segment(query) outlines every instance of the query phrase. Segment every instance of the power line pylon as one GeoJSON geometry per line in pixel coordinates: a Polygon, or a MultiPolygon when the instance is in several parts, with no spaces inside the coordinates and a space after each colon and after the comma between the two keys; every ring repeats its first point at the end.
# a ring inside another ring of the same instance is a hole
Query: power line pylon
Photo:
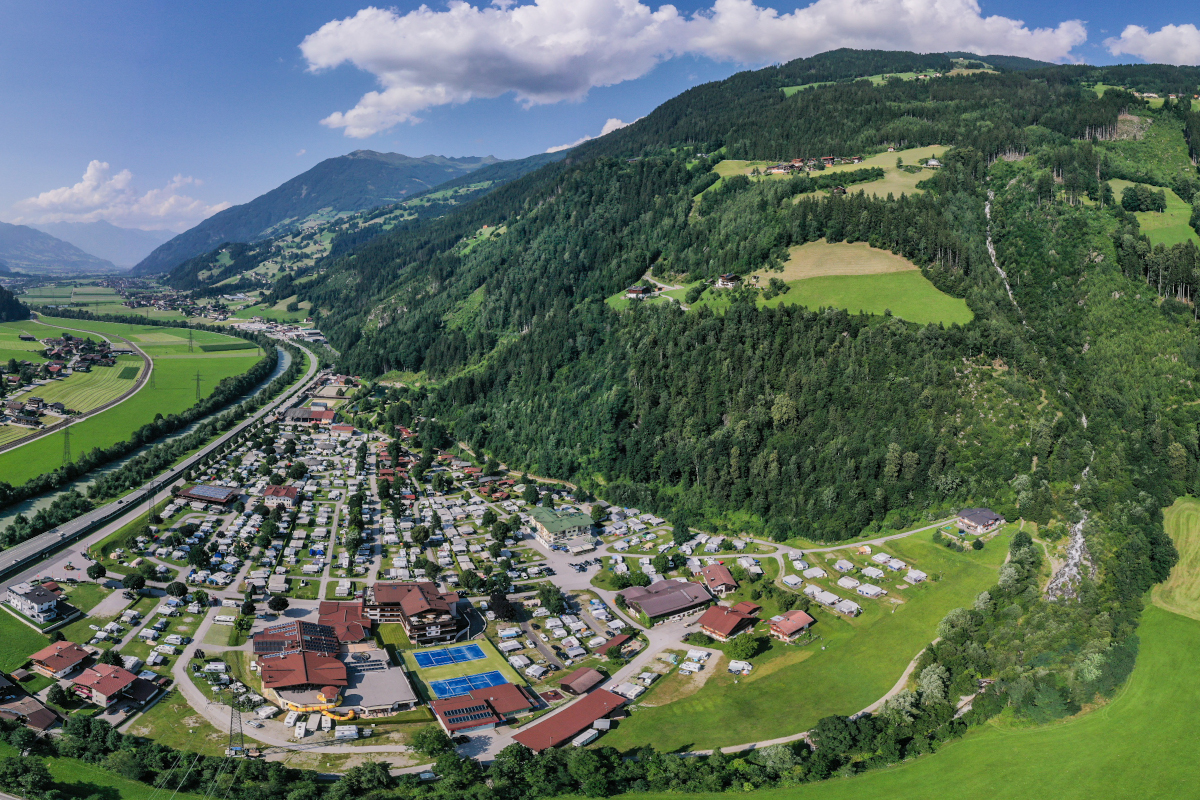
{"type": "Polygon", "coordinates": [[[194,352],[194,335],[193,330],[189,328],[188,331],[188,352],[190,353],[194,352]]]}
{"type": "Polygon", "coordinates": [[[71,430],[69,426],[64,428],[63,433],[63,447],[62,466],[65,467],[69,465],[72,461],[70,439],[71,430]]]}
{"type": "Polygon", "coordinates": [[[231,705],[230,728],[226,756],[245,756],[245,751],[241,713],[237,703],[238,698],[231,698],[231,705]]]}
{"type": "Polygon", "coordinates": [[[199,370],[198,370],[195,377],[196,386],[195,397],[197,403],[201,400],[201,374],[199,370]]]}

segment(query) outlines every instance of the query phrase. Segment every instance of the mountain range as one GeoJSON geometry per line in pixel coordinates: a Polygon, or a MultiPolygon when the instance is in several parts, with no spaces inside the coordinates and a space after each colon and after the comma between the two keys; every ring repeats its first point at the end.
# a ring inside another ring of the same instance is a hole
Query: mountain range
{"type": "Polygon", "coordinates": [[[75,245],[30,226],[0,222],[0,260],[12,268],[35,270],[47,268],[64,271],[94,272],[99,271],[116,272],[117,268],[112,262],[85,251],[75,245]]]}
{"type": "Polygon", "coordinates": [[[131,268],[156,248],[173,237],[176,233],[169,231],[151,231],[118,227],[105,220],[91,222],[63,222],[32,224],[28,226],[75,246],[91,255],[110,261],[120,268],[131,268]]]}
{"type": "Polygon", "coordinates": [[[309,170],[249,202],[223,210],[158,247],[135,266],[134,275],[146,275],[168,272],[192,257],[205,253],[226,242],[256,242],[313,220],[328,220],[340,215],[394,203],[448,181],[499,161],[493,157],[472,157],[452,158],[432,155],[416,158],[400,154],[358,150],[346,155],[324,160],[309,170]]]}

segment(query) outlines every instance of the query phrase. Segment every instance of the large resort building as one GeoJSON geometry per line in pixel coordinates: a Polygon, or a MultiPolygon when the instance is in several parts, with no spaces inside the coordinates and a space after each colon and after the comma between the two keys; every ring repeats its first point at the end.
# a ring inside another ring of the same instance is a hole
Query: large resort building
{"type": "Polygon", "coordinates": [[[430,581],[414,582],[378,582],[367,589],[363,601],[364,614],[371,620],[378,623],[398,623],[402,625],[413,646],[423,646],[453,641],[458,632],[460,620],[458,595],[454,593],[443,593],[430,581]]]}

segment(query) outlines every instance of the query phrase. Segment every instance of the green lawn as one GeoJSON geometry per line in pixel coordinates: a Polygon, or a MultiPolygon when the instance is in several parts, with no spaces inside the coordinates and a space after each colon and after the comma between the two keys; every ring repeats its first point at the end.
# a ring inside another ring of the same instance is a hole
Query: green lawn
{"type": "MultiPolygon", "coordinates": [[[[172,689],[147,712],[137,719],[128,729],[128,733],[153,739],[157,743],[178,749],[210,756],[223,756],[228,735],[220,731],[189,705],[177,689],[172,689]]],[[[245,729],[248,734],[254,729],[245,729]]]]}
{"type": "Polygon", "coordinates": [[[1153,589],[1154,602],[1161,607],[1178,614],[1200,620],[1200,499],[1193,497],[1181,497],[1170,507],[1164,510],[1164,526],[1179,552],[1179,563],[1167,580],[1153,589]]]}
{"type": "MultiPolygon", "coordinates": [[[[1193,207],[1184,201],[1171,189],[1159,187],[1150,187],[1156,191],[1161,190],[1165,192],[1167,203],[1166,212],[1135,212],[1141,230],[1150,240],[1152,245],[1162,244],[1168,246],[1190,241],[1200,245],[1200,238],[1189,223],[1193,207]]],[[[1110,181],[1114,194],[1119,201],[1124,188],[1135,184],[1129,181],[1115,179],[1110,181]]]]}
{"type": "Polygon", "coordinates": [[[48,637],[34,630],[17,619],[5,610],[0,613],[0,638],[6,643],[0,650],[0,671],[9,672],[22,666],[27,660],[29,655],[49,645],[48,637]]]}
{"type": "Polygon", "coordinates": [[[67,602],[85,612],[90,611],[106,597],[111,594],[114,590],[90,581],[82,582],[86,580],[80,570],[81,583],[73,586],[65,585],[68,591],[67,602]]]}
{"type": "Polygon", "coordinates": [[[721,670],[710,674],[702,690],[664,706],[639,710],[603,739],[604,745],[627,749],[649,743],[664,751],[700,749],[738,744],[805,731],[828,714],[853,714],[875,701],[891,688],[912,658],[936,635],[936,625],[951,608],[969,605],[977,593],[993,585],[1007,549],[1001,539],[986,549],[959,554],[937,546],[921,533],[889,544],[887,550],[941,580],[901,591],[890,583],[885,586],[892,596],[907,601],[897,606],[887,601],[871,601],[838,588],[839,596],[851,596],[863,606],[863,614],[851,621],[818,607],[813,613],[818,622],[813,631],[822,638],[804,647],[775,645],[767,655],[754,658],[757,667],[750,676],[736,678],[721,670]]]}

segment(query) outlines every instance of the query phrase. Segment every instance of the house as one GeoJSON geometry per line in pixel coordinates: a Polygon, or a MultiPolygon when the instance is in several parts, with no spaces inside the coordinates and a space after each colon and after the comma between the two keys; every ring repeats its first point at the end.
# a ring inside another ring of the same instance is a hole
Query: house
{"type": "Polygon", "coordinates": [[[803,582],[797,575],[786,575],[782,580],[785,585],[791,588],[796,588],[801,586],[803,582]]]}
{"type": "Polygon", "coordinates": [[[567,540],[584,536],[590,531],[592,523],[591,517],[581,512],[559,512],[539,506],[530,510],[529,514],[533,522],[535,535],[542,544],[549,547],[567,540]]]}
{"type": "Polygon", "coordinates": [[[717,289],[729,289],[736,288],[741,282],[741,278],[739,275],[731,273],[727,273],[719,276],[719,277],[715,285],[717,289]]]}
{"type": "Polygon", "coordinates": [[[877,598],[888,593],[879,586],[868,584],[862,584],[856,588],[857,593],[865,597],[872,598],[877,598]]]}
{"type": "Polygon", "coordinates": [[[444,731],[451,736],[467,732],[493,728],[497,725],[505,723],[510,715],[533,709],[538,704],[522,688],[510,683],[472,690],[465,695],[432,701],[430,707],[444,731]]]}
{"type": "Polygon", "coordinates": [[[863,575],[871,579],[880,580],[885,578],[885,573],[880,569],[876,567],[867,567],[862,570],[863,575]]]}
{"type": "Polygon", "coordinates": [[[263,503],[269,507],[273,508],[280,505],[291,510],[295,505],[300,491],[295,487],[288,487],[271,485],[266,487],[263,493],[263,503]]]}
{"type": "Polygon", "coordinates": [[[105,708],[123,698],[136,699],[143,702],[151,697],[155,691],[153,685],[121,667],[98,663],[86,669],[72,682],[72,688],[77,694],[95,704],[105,708]],[[139,686],[138,681],[149,686],[139,686]]]}
{"type": "Polygon", "coordinates": [[[677,579],[668,579],[655,582],[646,587],[630,587],[619,592],[627,604],[644,614],[652,620],[684,614],[707,605],[713,599],[708,591],[701,585],[677,579]]]}
{"type": "Polygon", "coordinates": [[[854,589],[860,585],[860,581],[850,576],[843,576],[837,581],[837,585],[846,589],[854,589]]]}
{"type": "Polygon", "coordinates": [[[571,704],[559,712],[534,725],[522,729],[512,738],[536,753],[567,743],[584,731],[592,727],[596,721],[607,717],[625,703],[625,698],[603,689],[597,689],[571,704]]]}
{"type": "Polygon", "coordinates": [[[833,607],[841,599],[836,595],[822,589],[816,585],[810,584],[804,588],[803,593],[822,605],[833,607]]]}
{"type": "Polygon", "coordinates": [[[824,569],[815,566],[805,570],[802,574],[804,578],[811,581],[812,580],[820,578],[825,578],[827,574],[824,569]]]}
{"type": "Polygon", "coordinates": [[[770,635],[786,643],[792,643],[816,621],[806,612],[800,609],[794,609],[771,619],[769,629],[770,635]]]}
{"type": "Polygon", "coordinates": [[[922,571],[914,569],[910,569],[908,573],[905,575],[904,580],[911,584],[915,584],[926,580],[928,576],[922,571]]]}
{"type": "Polygon", "coordinates": [[[882,551],[875,554],[871,557],[872,561],[878,564],[884,565],[892,560],[892,556],[882,551]]]}
{"type": "Polygon", "coordinates": [[[738,585],[727,567],[722,564],[718,563],[705,566],[699,570],[699,574],[707,589],[716,596],[723,597],[727,594],[736,591],[738,585]]]}
{"type": "Polygon", "coordinates": [[[843,599],[833,605],[833,609],[839,613],[848,616],[856,616],[861,613],[862,609],[858,604],[851,600],[847,599],[843,599]]]}
{"type": "Polygon", "coordinates": [[[942,166],[941,162],[935,158],[930,158],[925,162],[924,166],[931,169],[936,169],[942,166]]]}
{"type": "Polygon", "coordinates": [[[835,562],[833,566],[835,570],[844,573],[853,571],[855,568],[854,564],[844,559],[842,559],[835,562]]]}
{"type": "Polygon", "coordinates": [[[67,641],[59,641],[51,644],[47,647],[30,655],[31,667],[34,671],[51,678],[61,679],[81,665],[91,657],[91,653],[74,643],[67,641]]]}
{"type": "Polygon", "coordinates": [[[987,508],[970,508],[961,510],[957,520],[959,528],[968,534],[979,535],[989,533],[1005,523],[1005,519],[995,512],[987,508]]]}
{"type": "Polygon", "coordinates": [[[643,285],[637,285],[628,288],[625,293],[626,299],[640,300],[653,294],[653,290],[651,287],[643,285]]]}
{"type": "Polygon", "coordinates": [[[582,695],[603,682],[607,678],[604,674],[592,668],[581,668],[564,678],[560,683],[560,688],[569,694],[582,695]]]}
{"type": "Polygon", "coordinates": [[[718,641],[724,642],[752,628],[757,620],[754,616],[746,614],[728,607],[719,605],[712,605],[699,617],[698,624],[701,632],[718,641]]]}
{"type": "Polygon", "coordinates": [[[363,609],[369,619],[381,623],[401,623],[412,644],[419,646],[452,641],[458,632],[460,617],[458,604],[460,599],[456,593],[441,593],[431,581],[413,582],[377,582],[366,590],[363,600],[363,609]]]}
{"type": "Polygon", "coordinates": [[[253,635],[253,651],[257,659],[266,697],[270,701],[288,710],[310,712],[330,709],[339,705],[341,690],[349,683],[346,665],[337,656],[341,647],[334,627],[301,621],[291,621],[265,628],[253,635]]]}
{"type": "Polygon", "coordinates": [[[39,584],[35,585],[23,582],[9,587],[4,601],[25,616],[39,623],[46,623],[54,619],[59,615],[57,608],[59,600],[58,595],[39,584]]]}

